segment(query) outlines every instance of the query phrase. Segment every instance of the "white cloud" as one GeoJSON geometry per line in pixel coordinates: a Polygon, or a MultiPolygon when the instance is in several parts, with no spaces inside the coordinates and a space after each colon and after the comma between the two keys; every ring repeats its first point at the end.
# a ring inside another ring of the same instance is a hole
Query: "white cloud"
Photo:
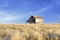
{"type": "Polygon", "coordinates": [[[43,8],[36,11],[32,13],[29,14],[31,15],[32,14],[37,15],[35,14],[40,14],[48,10],[53,6],[51,5],[48,6],[43,8]]]}
{"type": "Polygon", "coordinates": [[[9,12],[7,11],[0,11],[0,23],[14,23],[11,21],[19,20],[17,19],[22,19],[24,17],[21,16],[9,14],[9,12]]]}
{"type": "Polygon", "coordinates": [[[53,6],[50,5],[48,6],[43,8],[35,12],[36,13],[42,13],[51,8],[53,6]]]}

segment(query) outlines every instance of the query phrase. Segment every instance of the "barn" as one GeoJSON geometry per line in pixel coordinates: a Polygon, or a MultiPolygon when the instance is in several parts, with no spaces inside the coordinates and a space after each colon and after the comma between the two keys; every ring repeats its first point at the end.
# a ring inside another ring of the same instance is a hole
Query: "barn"
{"type": "Polygon", "coordinates": [[[44,21],[43,17],[39,16],[32,16],[25,22],[32,23],[38,23],[43,24],[44,22],[44,21]]]}

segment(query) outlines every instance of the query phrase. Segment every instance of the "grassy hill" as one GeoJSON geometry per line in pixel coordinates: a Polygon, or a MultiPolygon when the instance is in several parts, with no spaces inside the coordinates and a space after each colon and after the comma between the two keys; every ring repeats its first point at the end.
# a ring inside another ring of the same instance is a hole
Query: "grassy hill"
{"type": "Polygon", "coordinates": [[[60,24],[0,24],[0,40],[60,40],[59,38],[60,36],[60,24]],[[51,36],[51,37],[50,38],[50,36],[51,36]]]}

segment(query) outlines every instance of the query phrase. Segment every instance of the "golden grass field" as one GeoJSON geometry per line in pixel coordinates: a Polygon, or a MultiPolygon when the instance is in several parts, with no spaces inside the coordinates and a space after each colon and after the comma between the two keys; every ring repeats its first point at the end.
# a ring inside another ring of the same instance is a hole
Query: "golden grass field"
{"type": "Polygon", "coordinates": [[[0,40],[60,40],[60,24],[0,24],[0,40]]]}

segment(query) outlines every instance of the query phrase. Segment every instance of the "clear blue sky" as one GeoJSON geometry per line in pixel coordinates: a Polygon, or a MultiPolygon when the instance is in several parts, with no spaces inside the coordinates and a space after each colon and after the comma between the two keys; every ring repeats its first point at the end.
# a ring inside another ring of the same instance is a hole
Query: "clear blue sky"
{"type": "Polygon", "coordinates": [[[60,23],[60,0],[0,0],[0,23],[25,23],[25,22],[31,15],[35,15],[42,16],[44,19],[46,24],[47,23],[60,23]]]}

